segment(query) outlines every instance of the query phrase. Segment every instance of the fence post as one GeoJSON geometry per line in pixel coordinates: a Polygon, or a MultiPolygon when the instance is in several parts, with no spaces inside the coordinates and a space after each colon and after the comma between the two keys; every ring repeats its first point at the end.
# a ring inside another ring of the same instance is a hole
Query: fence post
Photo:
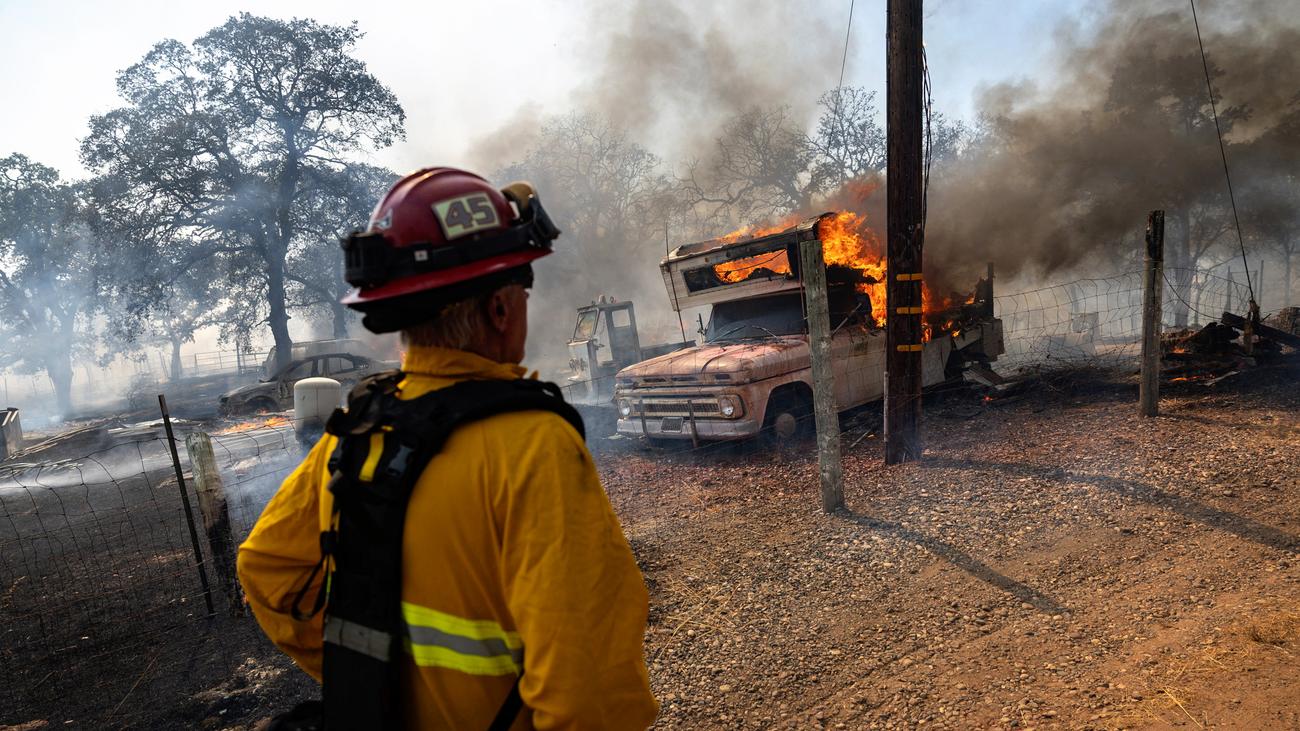
{"type": "Polygon", "coordinates": [[[826,273],[823,255],[823,243],[818,239],[811,239],[800,243],[800,270],[806,299],[810,341],[810,350],[822,507],[828,513],[844,507],[840,430],[834,392],[834,380],[826,273]]]}
{"type": "Polygon", "coordinates": [[[1161,364],[1160,352],[1161,318],[1161,307],[1163,278],[1164,211],[1156,210],[1149,213],[1146,238],[1146,244],[1141,372],[1139,398],[1139,414],[1144,417],[1155,417],[1158,413],[1159,383],[1161,364]]]}
{"type": "Polygon", "coordinates": [[[159,393],[158,398],[175,472],[189,531],[197,569],[203,590],[209,616],[214,615],[215,611],[211,591],[195,526],[192,509],[186,489],[171,422],[164,395],[159,393]]]}
{"type": "Polygon", "coordinates": [[[236,571],[236,550],[224,487],[217,466],[210,437],[206,432],[194,431],[187,436],[186,443],[205,533],[214,566],[217,581],[228,600],[229,609],[234,616],[242,616],[243,612],[241,596],[236,571]]]}
{"type": "Polygon", "coordinates": [[[1226,298],[1224,310],[1229,312],[1233,312],[1234,295],[1236,282],[1232,267],[1230,265],[1227,272],[1226,298]]]}

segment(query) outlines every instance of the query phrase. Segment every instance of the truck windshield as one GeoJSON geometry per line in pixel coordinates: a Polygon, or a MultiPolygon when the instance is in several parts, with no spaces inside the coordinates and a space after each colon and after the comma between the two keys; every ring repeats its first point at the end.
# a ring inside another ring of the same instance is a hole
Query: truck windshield
{"type": "MultiPolygon", "coordinates": [[[[723,302],[714,305],[706,334],[706,341],[733,340],[807,333],[801,297],[797,291],[772,296],[723,302]]],[[[831,328],[836,329],[849,324],[864,326],[870,324],[872,307],[868,296],[856,292],[852,287],[832,287],[828,293],[831,328]]]]}
{"type": "Polygon", "coordinates": [[[598,323],[600,311],[594,309],[580,312],[575,329],[573,340],[584,340],[589,339],[594,336],[598,323]]]}
{"type": "Polygon", "coordinates": [[[797,291],[774,296],[725,302],[714,304],[706,335],[706,341],[729,340],[799,334],[806,332],[801,300],[797,291]]]}

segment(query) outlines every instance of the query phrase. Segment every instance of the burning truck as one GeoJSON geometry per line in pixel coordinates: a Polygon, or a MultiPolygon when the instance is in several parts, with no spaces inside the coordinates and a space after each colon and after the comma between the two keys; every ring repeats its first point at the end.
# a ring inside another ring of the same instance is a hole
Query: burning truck
{"type": "MultiPolygon", "coordinates": [[[[836,402],[841,412],[883,397],[886,352],[885,313],[885,264],[877,238],[857,213],[826,213],[777,230],[743,231],[673,249],[660,265],[673,309],[711,307],[702,343],[629,366],[616,373],[614,400],[618,411],[617,432],[657,439],[723,440],[746,437],[764,432],[782,440],[812,431],[811,361],[798,251],[801,242],[821,238],[827,270],[836,402]]],[[[988,375],[988,365],[1004,352],[1001,322],[993,315],[992,269],[968,297],[938,298],[923,289],[926,338],[923,348],[923,381],[926,388],[959,379],[970,365],[988,375]]]]}

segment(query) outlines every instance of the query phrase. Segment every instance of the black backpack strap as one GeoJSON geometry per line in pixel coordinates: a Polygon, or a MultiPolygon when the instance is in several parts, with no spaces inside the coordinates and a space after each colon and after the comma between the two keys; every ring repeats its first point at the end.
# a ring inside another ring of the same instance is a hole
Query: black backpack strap
{"type": "MultiPolygon", "coordinates": [[[[386,372],[365,380],[352,391],[347,411],[336,411],[327,424],[327,430],[341,439],[330,461],[332,473],[329,487],[334,497],[336,529],[322,532],[322,560],[295,602],[295,613],[314,575],[332,560],[332,569],[311,614],[324,604],[323,708],[329,729],[388,729],[402,726],[399,673],[404,661],[405,625],[401,612],[402,543],[408,499],[425,467],[458,426],[507,412],[541,410],[558,414],[583,435],[582,419],[553,384],[527,380],[462,382],[411,400],[399,400],[396,387],[403,374],[386,372]]],[[[493,724],[508,729],[522,707],[517,680],[493,724]]]]}
{"type": "Polygon", "coordinates": [[[523,706],[520,690],[520,684],[522,676],[517,676],[505,700],[490,725],[488,731],[507,731],[514,723],[523,706]]]}

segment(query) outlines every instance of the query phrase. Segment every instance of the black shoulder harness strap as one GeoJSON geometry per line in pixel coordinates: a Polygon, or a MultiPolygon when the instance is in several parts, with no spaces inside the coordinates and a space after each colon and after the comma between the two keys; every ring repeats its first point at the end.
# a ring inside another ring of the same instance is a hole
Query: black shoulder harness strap
{"type": "MultiPolygon", "coordinates": [[[[563,398],[555,384],[529,380],[464,381],[408,401],[397,398],[402,372],[386,372],[364,379],[350,392],[347,410],[336,410],[325,429],[340,440],[330,459],[330,489],[334,497],[334,528],[321,534],[322,559],[297,595],[293,610],[296,618],[305,619],[324,609],[323,714],[327,730],[396,729],[402,726],[399,673],[404,658],[405,626],[401,611],[402,539],[408,500],[421,473],[458,426],[506,412],[541,410],[558,414],[584,436],[581,417],[563,398]],[[320,570],[328,570],[326,581],[309,611],[300,611],[306,592],[320,570]]],[[[509,728],[521,706],[517,681],[491,728],[509,728]]]]}

